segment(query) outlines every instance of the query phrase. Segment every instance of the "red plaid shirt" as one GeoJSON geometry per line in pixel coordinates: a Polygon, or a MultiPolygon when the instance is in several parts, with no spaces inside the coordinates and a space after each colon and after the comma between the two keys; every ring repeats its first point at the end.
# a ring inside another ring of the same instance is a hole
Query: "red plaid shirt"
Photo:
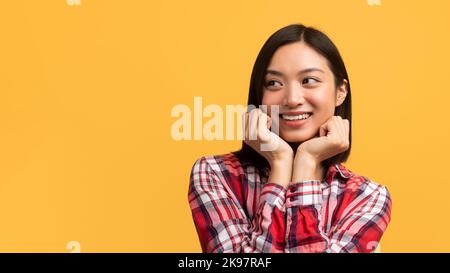
{"type": "Polygon", "coordinates": [[[386,187],[378,184],[365,177],[353,173],[341,164],[332,165],[327,171],[324,181],[311,180],[292,183],[287,189],[275,183],[267,183],[269,169],[259,170],[250,164],[242,165],[235,155],[231,154],[203,157],[196,161],[191,171],[188,199],[203,252],[372,252],[377,245],[390,220],[391,204],[390,195],[386,187]]]}

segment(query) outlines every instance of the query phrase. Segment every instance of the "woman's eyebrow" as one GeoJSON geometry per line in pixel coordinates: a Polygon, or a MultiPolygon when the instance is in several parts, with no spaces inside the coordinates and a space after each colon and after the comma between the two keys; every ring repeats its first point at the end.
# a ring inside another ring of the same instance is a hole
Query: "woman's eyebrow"
{"type": "MultiPolygon", "coordinates": [[[[298,75],[310,72],[319,71],[317,72],[325,73],[324,71],[318,68],[313,67],[311,68],[304,69],[298,72],[298,75]]],[[[268,69],[266,73],[267,74],[272,74],[278,76],[282,76],[285,75],[281,72],[276,70],[270,69],[268,69]]]]}

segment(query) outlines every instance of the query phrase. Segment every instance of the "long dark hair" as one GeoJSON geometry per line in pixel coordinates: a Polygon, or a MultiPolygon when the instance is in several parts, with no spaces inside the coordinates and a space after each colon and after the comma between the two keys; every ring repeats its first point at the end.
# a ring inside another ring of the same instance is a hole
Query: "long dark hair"
{"type": "MultiPolygon", "coordinates": [[[[339,115],[344,119],[348,119],[350,124],[350,135],[349,139],[350,145],[346,151],[336,155],[322,162],[326,170],[333,164],[345,162],[349,158],[351,147],[351,100],[350,83],[344,63],[337,48],[331,40],[322,32],[314,28],[305,26],[301,24],[292,24],[280,29],[270,36],[261,49],[257,57],[252,71],[248,99],[248,105],[252,105],[259,107],[262,103],[264,78],[265,78],[267,68],[274,54],[279,47],[296,42],[304,42],[318,53],[328,60],[328,65],[334,76],[335,82],[335,87],[342,85],[344,83],[344,79],[347,80],[347,95],[343,103],[335,108],[334,115],[339,115]]],[[[267,160],[243,141],[241,150],[233,152],[243,164],[248,163],[252,164],[259,168],[269,167],[267,160]]]]}

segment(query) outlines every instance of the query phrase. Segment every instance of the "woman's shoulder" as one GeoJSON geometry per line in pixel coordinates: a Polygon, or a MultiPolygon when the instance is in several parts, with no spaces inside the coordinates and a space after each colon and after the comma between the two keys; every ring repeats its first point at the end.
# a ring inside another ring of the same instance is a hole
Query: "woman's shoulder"
{"type": "MultiPolygon", "coordinates": [[[[386,186],[366,176],[358,174],[350,170],[341,164],[337,164],[336,169],[340,177],[343,176],[347,178],[340,180],[346,182],[338,184],[340,186],[334,189],[338,195],[340,194],[344,195],[340,199],[342,203],[343,212],[349,213],[354,211],[358,206],[360,211],[364,211],[368,215],[372,214],[372,219],[379,219],[380,216],[384,219],[384,223],[389,223],[391,215],[392,205],[392,200],[390,192],[386,186]]],[[[334,182],[341,179],[336,179],[332,182],[334,182]]]]}
{"type": "Polygon", "coordinates": [[[213,169],[220,169],[220,167],[229,166],[233,166],[231,167],[237,168],[241,167],[241,164],[238,158],[232,153],[225,153],[227,154],[207,155],[202,156],[196,160],[194,164],[195,165],[203,164],[209,166],[213,169]]]}
{"type": "Polygon", "coordinates": [[[223,197],[236,197],[239,203],[244,200],[243,193],[245,192],[244,188],[248,185],[245,181],[255,181],[259,177],[251,174],[251,170],[243,164],[240,161],[237,156],[232,153],[226,153],[228,154],[208,155],[202,156],[196,160],[192,168],[190,179],[190,189],[189,193],[196,192],[212,192],[223,197]]]}
{"type": "Polygon", "coordinates": [[[390,198],[390,194],[388,189],[386,185],[381,184],[381,183],[370,178],[368,176],[362,175],[351,170],[345,166],[341,162],[330,167],[327,177],[328,180],[333,180],[338,181],[345,185],[345,189],[348,190],[359,193],[360,195],[367,196],[373,196],[374,194],[383,196],[386,198],[390,198]]]}
{"type": "Polygon", "coordinates": [[[193,166],[193,170],[197,169],[198,170],[211,171],[217,174],[223,174],[224,172],[229,173],[236,175],[244,175],[248,170],[248,166],[246,164],[242,164],[238,157],[233,153],[226,153],[224,154],[208,155],[202,156],[196,160],[193,166]]]}

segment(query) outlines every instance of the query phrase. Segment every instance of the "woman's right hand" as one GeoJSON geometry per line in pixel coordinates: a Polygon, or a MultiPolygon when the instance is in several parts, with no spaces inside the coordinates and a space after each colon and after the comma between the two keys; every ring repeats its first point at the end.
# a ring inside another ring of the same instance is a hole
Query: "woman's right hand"
{"type": "Polygon", "coordinates": [[[251,147],[266,159],[269,163],[271,167],[271,173],[268,182],[271,182],[279,184],[283,186],[287,186],[291,180],[292,168],[294,153],[290,145],[276,134],[271,131],[271,118],[260,109],[257,108],[245,113],[244,124],[244,135],[245,137],[244,142],[251,147]]]}

